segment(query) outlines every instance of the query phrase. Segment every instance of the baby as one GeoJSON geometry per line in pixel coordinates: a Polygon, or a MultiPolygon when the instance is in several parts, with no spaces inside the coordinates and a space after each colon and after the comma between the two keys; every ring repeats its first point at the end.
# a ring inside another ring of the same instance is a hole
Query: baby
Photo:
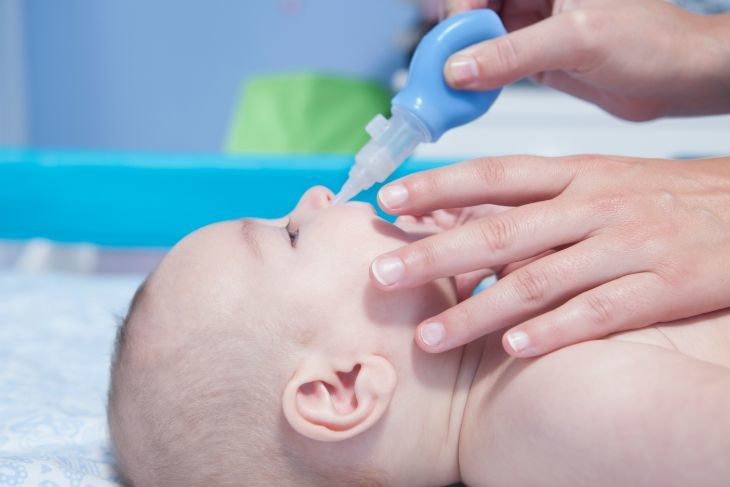
{"type": "Polygon", "coordinates": [[[419,237],[380,219],[368,204],[331,205],[332,192],[313,187],[286,219],[228,221],[204,227],[179,242],[136,294],[119,335],[111,375],[108,414],[112,442],[121,475],[133,486],[364,485],[435,486],[461,482],[471,485],[706,485],[726,483],[730,475],[730,315],[726,312],[575,345],[534,360],[512,360],[502,351],[500,336],[489,336],[448,353],[429,355],[413,343],[414,326],[457,302],[453,280],[440,280],[412,290],[386,294],[369,284],[368,267],[373,258],[419,237]]]}

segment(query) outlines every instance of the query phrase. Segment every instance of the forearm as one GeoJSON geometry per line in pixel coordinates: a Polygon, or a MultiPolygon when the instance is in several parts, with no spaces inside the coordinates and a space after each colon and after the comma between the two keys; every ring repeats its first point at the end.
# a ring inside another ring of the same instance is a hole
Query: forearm
{"type": "Polygon", "coordinates": [[[730,371],[656,346],[608,341],[596,341],[573,346],[532,361],[513,361],[493,389],[477,428],[470,432],[472,441],[463,447],[479,452],[481,463],[464,481],[472,485],[716,485],[730,479],[730,433],[730,371]]]}

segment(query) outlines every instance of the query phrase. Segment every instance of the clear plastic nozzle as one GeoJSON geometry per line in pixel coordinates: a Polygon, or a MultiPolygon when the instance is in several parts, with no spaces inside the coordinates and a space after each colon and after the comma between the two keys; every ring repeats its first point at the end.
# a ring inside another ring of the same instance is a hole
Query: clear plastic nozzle
{"type": "Polygon", "coordinates": [[[414,115],[407,111],[394,107],[392,116],[389,120],[379,114],[367,125],[366,130],[372,138],[355,156],[355,163],[349,172],[348,179],[335,197],[333,204],[345,203],[362,191],[388,178],[412,153],[420,143],[431,141],[430,133],[421,121],[414,115]]]}

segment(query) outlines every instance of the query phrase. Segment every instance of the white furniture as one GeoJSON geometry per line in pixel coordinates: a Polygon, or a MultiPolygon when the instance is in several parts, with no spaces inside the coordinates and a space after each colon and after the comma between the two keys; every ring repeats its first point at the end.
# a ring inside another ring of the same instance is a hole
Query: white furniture
{"type": "Polygon", "coordinates": [[[487,115],[467,125],[447,133],[438,143],[422,146],[417,152],[418,158],[467,158],[493,155],[526,154],[553,156],[587,153],[597,153],[643,157],[661,157],[684,158],[725,155],[730,155],[730,115],[692,118],[663,119],[656,121],[637,123],[620,120],[583,101],[550,89],[523,84],[507,87],[487,115]]]}

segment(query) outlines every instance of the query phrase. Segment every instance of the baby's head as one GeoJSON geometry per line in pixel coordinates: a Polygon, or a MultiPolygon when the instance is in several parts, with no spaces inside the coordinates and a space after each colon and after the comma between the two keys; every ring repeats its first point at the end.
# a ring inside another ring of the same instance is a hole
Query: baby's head
{"type": "Polygon", "coordinates": [[[453,482],[455,459],[444,455],[454,441],[449,426],[451,399],[462,350],[432,356],[421,351],[413,342],[414,325],[454,304],[453,285],[444,279],[409,291],[386,293],[369,284],[368,269],[371,259],[416,237],[378,218],[371,207],[359,204],[331,206],[332,193],[321,187],[306,192],[289,217],[279,220],[235,220],[211,225],[194,232],[175,246],[138,292],[119,336],[113,365],[108,410],[111,438],[121,472],[134,486],[181,485],[357,485],[446,483],[453,482]]]}

